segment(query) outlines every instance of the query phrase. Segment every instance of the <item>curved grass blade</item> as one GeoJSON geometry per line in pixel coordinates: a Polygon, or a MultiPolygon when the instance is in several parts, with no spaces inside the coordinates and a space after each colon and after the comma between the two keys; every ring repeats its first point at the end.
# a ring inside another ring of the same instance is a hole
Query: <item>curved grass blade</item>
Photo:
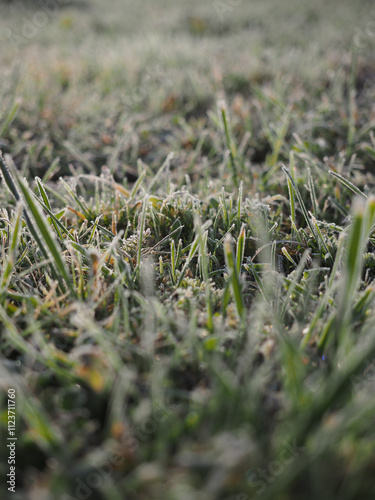
{"type": "Polygon", "coordinates": [[[355,194],[364,198],[367,199],[367,196],[357,187],[352,183],[349,181],[344,177],[336,172],[331,171],[328,173],[340,181],[344,186],[350,190],[355,194]]]}

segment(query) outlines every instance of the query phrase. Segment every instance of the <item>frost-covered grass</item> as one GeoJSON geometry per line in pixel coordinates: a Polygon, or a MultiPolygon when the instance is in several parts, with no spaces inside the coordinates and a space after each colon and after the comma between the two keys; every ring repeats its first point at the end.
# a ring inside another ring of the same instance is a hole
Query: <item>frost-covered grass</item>
{"type": "Polygon", "coordinates": [[[0,134],[2,180],[0,186],[0,288],[1,478],[2,498],[56,500],[88,499],[223,500],[270,499],[353,500],[374,498],[375,342],[375,232],[374,166],[375,152],[375,74],[371,3],[295,2],[223,2],[94,2],[61,5],[53,14],[40,4],[26,10],[17,2],[2,5],[1,37],[0,134]],[[8,492],[8,388],[16,390],[16,493],[8,492]],[[26,41],[19,38],[28,21],[35,22],[35,12],[46,14],[48,22],[26,41]],[[216,6],[227,7],[222,19],[216,6]]]}

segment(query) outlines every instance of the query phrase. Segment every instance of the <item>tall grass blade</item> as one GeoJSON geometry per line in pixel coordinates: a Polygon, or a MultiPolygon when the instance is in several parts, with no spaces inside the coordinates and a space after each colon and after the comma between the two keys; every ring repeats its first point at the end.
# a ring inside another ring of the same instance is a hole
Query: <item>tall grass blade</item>
{"type": "Polygon", "coordinates": [[[226,115],[226,111],[224,107],[222,107],[221,110],[222,119],[224,128],[227,145],[229,152],[230,162],[232,177],[233,182],[236,187],[238,187],[238,176],[236,166],[236,158],[237,152],[235,147],[231,138],[228,121],[226,115]]]}
{"type": "Polygon", "coordinates": [[[240,281],[239,275],[237,271],[237,267],[235,261],[234,254],[232,246],[232,238],[229,234],[224,241],[224,251],[226,263],[229,273],[229,279],[231,283],[233,295],[235,302],[238,315],[242,321],[244,318],[245,308],[244,304],[242,288],[240,281]]]}
{"type": "Polygon", "coordinates": [[[139,223],[138,232],[139,236],[138,241],[137,258],[137,262],[136,267],[134,271],[134,279],[138,279],[139,275],[142,257],[142,252],[144,232],[146,216],[148,205],[148,197],[146,196],[143,201],[142,210],[139,223]]]}
{"type": "Polygon", "coordinates": [[[240,275],[241,270],[243,262],[245,247],[245,240],[246,232],[245,225],[242,225],[238,239],[237,244],[236,262],[238,275],[240,275]]]}
{"type": "Polygon", "coordinates": [[[318,210],[318,204],[316,196],[314,183],[312,177],[310,167],[308,170],[308,185],[309,187],[311,200],[313,209],[313,213],[315,217],[319,217],[318,210]]]}

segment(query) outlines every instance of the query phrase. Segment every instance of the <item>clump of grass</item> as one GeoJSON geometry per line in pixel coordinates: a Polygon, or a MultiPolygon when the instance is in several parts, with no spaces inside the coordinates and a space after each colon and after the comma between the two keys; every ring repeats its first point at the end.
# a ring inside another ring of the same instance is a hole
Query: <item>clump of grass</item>
{"type": "MultiPolygon", "coordinates": [[[[216,65],[207,100],[194,72],[188,75],[195,92],[184,81],[170,93],[166,80],[119,117],[123,79],[113,69],[93,65],[84,78],[78,68],[60,69],[59,100],[46,88],[39,90],[35,113],[25,113],[12,92],[0,118],[1,145],[9,155],[1,156],[0,261],[0,328],[1,428],[6,432],[6,390],[17,389],[17,491],[20,497],[79,498],[78,486],[90,489],[90,498],[205,499],[300,498],[300,491],[307,491],[310,498],[373,498],[372,482],[375,404],[373,399],[374,319],[374,200],[372,196],[373,126],[367,104],[372,94],[368,86],[356,94],[357,62],[348,77],[348,67],[336,71],[342,80],[329,83],[318,78],[311,86],[294,75],[276,76],[276,68],[267,68],[267,78],[240,76],[241,86],[226,95],[216,65]],[[74,115],[70,79],[77,78],[77,92],[111,97],[105,112],[100,105],[69,122],[74,115]],[[299,102],[281,82],[288,76],[299,93],[299,102]],[[224,96],[227,104],[216,113],[213,105],[224,96]],[[111,75],[119,79],[118,87],[108,87],[111,75]]],[[[3,447],[0,471],[6,478],[7,462],[3,447]]],[[[138,80],[142,81],[147,55],[141,59],[138,80]]],[[[232,30],[220,32],[223,37],[231,44],[232,30]]],[[[203,30],[199,45],[209,43],[203,30]]],[[[77,15],[77,23],[88,14],[77,15]]]]}

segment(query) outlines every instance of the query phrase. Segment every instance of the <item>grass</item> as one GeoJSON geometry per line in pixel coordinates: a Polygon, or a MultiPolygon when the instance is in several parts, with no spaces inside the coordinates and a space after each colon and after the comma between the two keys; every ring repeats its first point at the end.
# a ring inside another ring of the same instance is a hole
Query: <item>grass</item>
{"type": "Polygon", "coordinates": [[[113,2],[111,9],[98,0],[62,6],[27,42],[16,45],[26,20],[34,19],[35,6],[10,5],[0,23],[2,75],[0,90],[0,173],[0,274],[1,486],[4,498],[63,500],[137,499],[202,500],[292,499],[331,500],[374,498],[374,338],[375,200],[373,196],[375,147],[373,38],[367,24],[372,15],[368,2],[357,6],[345,0],[339,10],[319,2],[244,2],[228,10],[222,19],[214,3],[184,2],[113,2]],[[16,494],[8,490],[8,389],[16,390],[16,494]],[[150,13],[151,5],[159,13],[158,24],[150,13]]]}

